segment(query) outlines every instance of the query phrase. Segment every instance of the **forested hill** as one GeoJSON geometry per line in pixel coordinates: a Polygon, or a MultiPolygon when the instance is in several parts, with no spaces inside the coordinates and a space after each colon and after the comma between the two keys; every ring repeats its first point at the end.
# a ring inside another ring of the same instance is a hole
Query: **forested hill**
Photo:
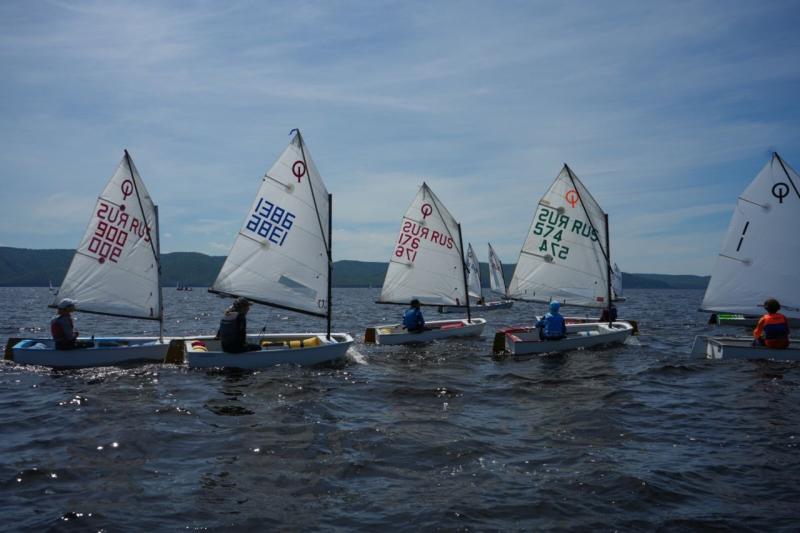
{"type": "MultiPolygon", "coordinates": [[[[74,251],[65,249],[41,250],[0,247],[0,286],[46,286],[51,282],[55,287],[60,284],[70,264],[74,251]]],[[[214,280],[224,261],[224,257],[191,252],[175,252],[162,254],[162,277],[164,286],[186,285],[197,287],[208,287],[214,280]]],[[[342,260],[334,263],[333,284],[337,287],[381,287],[388,263],[342,260]]],[[[652,274],[635,274],[623,273],[623,285],[625,289],[642,288],[665,289],[675,288],[686,289],[704,289],[708,282],[708,276],[652,274]]],[[[510,281],[515,265],[503,265],[506,282],[510,281]]],[[[488,280],[488,264],[481,263],[482,279],[488,280]]]]}

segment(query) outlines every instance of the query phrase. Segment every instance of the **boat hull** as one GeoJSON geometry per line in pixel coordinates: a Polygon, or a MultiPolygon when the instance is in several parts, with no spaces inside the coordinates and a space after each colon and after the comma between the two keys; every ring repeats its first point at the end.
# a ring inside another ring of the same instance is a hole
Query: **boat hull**
{"type": "Polygon", "coordinates": [[[584,349],[607,344],[624,343],[627,338],[633,334],[634,328],[629,322],[618,321],[611,324],[594,322],[567,324],[567,337],[558,341],[539,340],[539,328],[531,327],[504,328],[497,331],[493,350],[497,353],[506,353],[516,355],[538,354],[569,351],[577,349],[584,349]]]}
{"type": "Polygon", "coordinates": [[[484,318],[472,318],[471,322],[465,319],[443,320],[426,322],[426,327],[432,328],[419,333],[409,333],[401,324],[381,325],[368,328],[365,337],[365,343],[372,343],[384,345],[416,344],[451,338],[480,336],[483,332],[486,322],[484,318]]]}
{"type": "Polygon", "coordinates": [[[692,347],[692,356],[710,359],[767,359],[779,361],[800,361],[800,341],[792,338],[788,348],[782,349],[776,349],[763,346],[752,346],[753,337],[719,337],[697,336],[692,347]]]}
{"type": "MultiPolygon", "coordinates": [[[[757,324],[760,317],[732,314],[719,314],[717,317],[718,325],[723,326],[732,326],[746,328],[754,328],[757,324]]],[[[788,320],[790,329],[800,328],[800,318],[788,317],[788,320]]]]}
{"type": "Polygon", "coordinates": [[[248,342],[260,344],[264,341],[271,344],[261,350],[239,353],[227,353],[222,351],[219,340],[199,338],[187,339],[183,341],[186,363],[191,368],[221,368],[252,369],[267,368],[282,364],[290,364],[308,366],[329,362],[344,358],[348,349],[353,343],[353,338],[347,333],[332,333],[329,341],[324,333],[289,333],[291,334],[248,335],[248,342]],[[301,340],[305,343],[311,341],[313,346],[299,346],[301,340]],[[197,341],[203,342],[203,349],[198,348],[197,341]],[[291,347],[294,340],[297,347],[291,347]]]}
{"type": "Polygon", "coordinates": [[[70,350],[56,350],[54,342],[50,339],[23,339],[12,347],[12,360],[18,364],[35,365],[61,369],[86,368],[141,363],[164,362],[170,344],[168,338],[159,343],[159,337],[105,337],[103,338],[79,338],[78,341],[95,342],[93,347],[70,350]]]}
{"type": "MultiPolygon", "coordinates": [[[[512,307],[514,302],[510,300],[502,300],[504,301],[488,302],[482,305],[475,305],[470,307],[477,312],[483,312],[504,309],[508,309],[512,307]]],[[[443,314],[460,313],[464,313],[464,307],[448,306],[439,306],[437,309],[438,312],[443,314]]]]}

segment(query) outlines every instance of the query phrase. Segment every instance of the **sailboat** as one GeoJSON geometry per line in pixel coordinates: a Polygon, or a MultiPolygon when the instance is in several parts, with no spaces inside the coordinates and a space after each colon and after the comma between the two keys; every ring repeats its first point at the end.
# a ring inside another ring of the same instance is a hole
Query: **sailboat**
{"type": "Polygon", "coordinates": [[[209,292],[228,297],[244,297],[252,302],[276,308],[327,319],[327,331],[323,333],[296,333],[248,335],[248,342],[259,343],[261,350],[233,354],[222,351],[220,340],[187,339],[184,344],[188,366],[201,368],[218,367],[250,369],[262,368],[284,363],[312,365],[343,358],[354,339],[347,333],[331,333],[332,199],[311,157],[300,131],[295,129],[290,143],[265,175],[228,256],[209,292]]]}
{"type": "MultiPolygon", "coordinates": [[[[511,299],[545,303],[556,300],[562,304],[592,308],[610,308],[612,297],[608,218],[583,184],[566,164],[538,204],[527,238],[521,250],[508,292],[511,299]]],[[[499,329],[495,335],[494,351],[515,354],[543,353],[584,348],[602,344],[624,342],[633,332],[633,325],[625,321],[599,322],[580,320],[567,320],[567,337],[561,340],[540,340],[537,327],[516,327],[499,329]]]]}
{"type": "Polygon", "coordinates": [[[418,343],[454,337],[480,336],[486,323],[484,318],[472,318],[468,293],[467,270],[464,259],[460,225],[425,182],[402,218],[400,231],[387,271],[378,303],[408,305],[412,299],[418,299],[422,305],[466,307],[467,319],[426,321],[427,330],[419,333],[410,333],[400,324],[381,325],[368,327],[365,334],[365,343],[390,344],[418,343]]]}
{"type": "MultiPolygon", "coordinates": [[[[797,266],[800,261],[800,243],[795,234],[800,225],[800,176],[776,152],[739,197],[701,305],[701,311],[722,314],[734,314],[752,317],[763,315],[763,302],[769,298],[777,298],[781,304],[781,311],[791,323],[800,320],[800,286],[797,282],[797,266]]],[[[800,342],[793,338],[789,348],[780,350],[759,346],[752,346],[753,337],[715,337],[697,336],[693,345],[692,355],[711,358],[766,358],[784,360],[800,360],[800,342]]]]}
{"type": "Polygon", "coordinates": [[[99,196],[87,229],[74,255],[66,276],[57,291],[51,307],[56,307],[59,301],[67,297],[76,301],[75,311],[111,316],[159,321],[159,337],[95,337],[78,339],[90,347],[56,351],[53,339],[23,339],[13,347],[13,360],[18,363],[63,368],[93,367],[144,361],[164,361],[168,346],[163,337],[163,305],[160,282],[161,274],[158,222],[158,212],[127,150],[115,172],[99,196]]]}
{"type": "MultiPolygon", "coordinates": [[[[507,309],[512,307],[513,301],[509,300],[497,301],[486,301],[483,296],[479,262],[472,246],[468,243],[467,256],[468,282],[468,290],[470,298],[475,299],[474,307],[482,312],[503,309],[507,309]]],[[[440,306],[438,308],[439,313],[453,313],[459,311],[460,307],[440,306]]],[[[490,279],[494,278],[491,272],[491,255],[493,251],[490,244],[490,279]]],[[[505,287],[503,283],[503,294],[505,294],[505,287]]],[[[503,276],[501,271],[500,276],[503,276]]]]}
{"type": "Polygon", "coordinates": [[[50,279],[49,284],[49,292],[56,294],[58,289],[56,288],[52,285],[52,281],[50,279]]]}
{"type": "Polygon", "coordinates": [[[622,275],[622,271],[615,262],[612,271],[612,301],[617,302],[622,302],[626,301],[626,297],[623,294],[622,275]]]}

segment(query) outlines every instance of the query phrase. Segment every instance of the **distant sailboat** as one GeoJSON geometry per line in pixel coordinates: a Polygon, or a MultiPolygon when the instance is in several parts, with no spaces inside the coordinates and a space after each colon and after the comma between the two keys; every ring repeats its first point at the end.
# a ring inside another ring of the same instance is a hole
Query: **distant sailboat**
{"type": "Polygon", "coordinates": [[[67,273],[50,307],[56,307],[60,300],[68,298],[76,301],[75,311],[112,316],[159,321],[160,337],[122,337],[84,338],[78,339],[92,346],[65,351],[56,349],[52,339],[25,339],[13,347],[13,359],[18,363],[64,368],[103,366],[138,361],[163,361],[168,347],[163,338],[163,306],[160,283],[161,272],[159,246],[158,212],[129,154],[125,151],[123,158],[98,199],[85,234],[75,253],[67,273]]]}
{"type": "Polygon", "coordinates": [[[52,284],[52,281],[49,281],[49,291],[54,294],[56,294],[58,290],[59,289],[55,288],[52,284]]]}
{"type": "MultiPolygon", "coordinates": [[[[467,253],[468,279],[468,289],[469,295],[474,301],[474,308],[482,312],[503,309],[507,309],[512,307],[513,301],[509,300],[499,301],[486,301],[483,296],[482,285],[482,280],[480,274],[480,266],[476,255],[471,245],[472,244],[468,244],[467,253]]],[[[438,311],[441,313],[452,313],[456,312],[461,308],[457,307],[439,306],[438,311]]],[[[490,272],[490,280],[494,278],[490,272]]],[[[490,271],[491,269],[491,256],[490,258],[490,271]]],[[[490,254],[493,253],[490,246],[490,254]]],[[[505,294],[505,286],[503,292],[505,294]]]]}
{"type": "Polygon", "coordinates": [[[365,343],[392,344],[416,343],[453,337],[478,336],[482,333],[486,320],[479,318],[472,318],[468,293],[467,270],[464,257],[460,225],[426,183],[423,184],[402,219],[400,231],[388,268],[378,303],[400,304],[408,306],[412,299],[417,299],[424,305],[466,307],[467,319],[426,321],[427,330],[419,333],[410,333],[400,324],[381,325],[368,327],[365,336],[365,343]]]}
{"type": "MultiPolygon", "coordinates": [[[[522,248],[509,289],[509,298],[544,303],[556,300],[562,304],[594,308],[610,308],[612,297],[608,218],[584,185],[566,164],[538,204],[527,238],[522,248]]],[[[494,350],[518,354],[541,353],[568,350],[625,341],[634,329],[630,323],[622,321],[571,323],[567,321],[567,337],[561,340],[540,340],[536,327],[508,328],[498,330],[495,340],[494,350]]]]}
{"type": "Polygon", "coordinates": [[[622,302],[626,301],[626,297],[623,294],[623,277],[622,272],[616,263],[614,263],[612,273],[612,301],[618,302],[622,302]]]}
{"type": "MultiPolygon", "coordinates": [[[[792,323],[800,320],[800,286],[797,282],[797,266],[800,261],[800,242],[795,235],[800,223],[800,176],[776,152],[739,197],[701,305],[701,310],[712,313],[740,315],[744,317],[758,317],[764,313],[763,304],[767,298],[776,298],[780,301],[782,314],[792,323]]],[[[752,346],[753,337],[710,337],[700,336],[695,339],[692,355],[711,358],[766,358],[784,360],[800,360],[800,346],[794,338],[788,349],[776,349],[760,346],[752,346]]]]}
{"type": "Polygon", "coordinates": [[[245,220],[210,292],[229,297],[244,297],[253,302],[272,307],[327,319],[327,333],[299,333],[248,335],[249,340],[260,344],[261,350],[234,354],[223,352],[219,340],[190,339],[185,342],[187,364],[191,367],[224,367],[249,369],[262,368],[284,363],[311,365],[343,358],[354,340],[347,333],[331,333],[332,203],[332,196],[328,192],[299,130],[294,130],[292,140],[264,177],[245,220]]]}

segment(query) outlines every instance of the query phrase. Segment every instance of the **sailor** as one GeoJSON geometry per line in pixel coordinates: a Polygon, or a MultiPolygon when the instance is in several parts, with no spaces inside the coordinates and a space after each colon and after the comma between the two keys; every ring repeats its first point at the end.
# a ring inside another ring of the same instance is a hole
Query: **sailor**
{"type": "Polygon", "coordinates": [[[763,307],[768,312],[760,318],[753,332],[755,338],[754,345],[759,345],[779,349],[787,348],[790,344],[789,337],[789,326],[788,321],[784,315],[778,312],[781,307],[778,301],[773,298],[765,300],[763,307]]]}
{"type": "Polygon", "coordinates": [[[71,314],[75,309],[76,302],[69,298],[63,298],[57,305],[57,315],[51,320],[50,324],[51,334],[57,350],[70,350],[78,348],[84,348],[92,344],[77,341],[79,332],[74,329],[74,324],[71,314]]]}
{"type": "Polygon", "coordinates": [[[560,304],[558,301],[551,301],[549,305],[549,312],[536,323],[536,327],[539,328],[539,332],[540,340],[560,340],[566,337],[566,325],[563,316],[559,314],[560,304]]]}
{"type": "Polygon", "coordinates": [[[424,318],[420,308],[420,303],[418,299],[413,299],[410,303],[411,307],[404,312],[403,319],[403,325],[409,333],[420,333],[426,330],[424,318]]]}
{"type": "Polygon", "coordinates": [[[262,349],[258,344],[251,344],[247,343],[246,333],[247,329],[246,315],[250,308],[250,302],[245,298],[239,297],[233,303],[226,311],[220,322],[220,326],[217,335],[221,342],[222,350],[228,353],[240,353],[250,351],[254,351],[262,349]]]}
{"type": "Polygon", "coordinates": [[[604,308],[601,314],[599,321],[602,322],[613,322],[617,320],[618,313],[616,308],[612,303],[610,308],[604,308]]]}

